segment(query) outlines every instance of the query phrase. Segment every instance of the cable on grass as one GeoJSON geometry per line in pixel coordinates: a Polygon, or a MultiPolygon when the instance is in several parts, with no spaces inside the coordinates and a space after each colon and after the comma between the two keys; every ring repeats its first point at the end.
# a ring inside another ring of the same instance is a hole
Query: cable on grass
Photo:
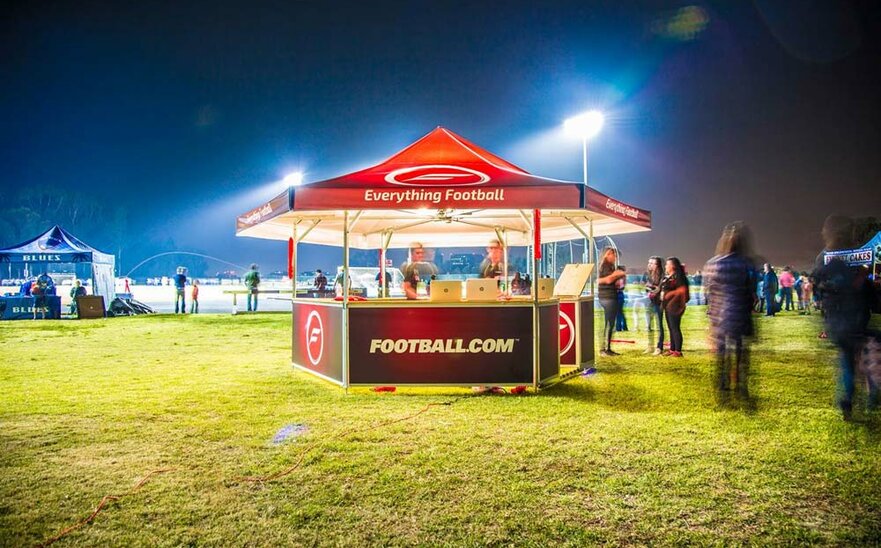
{"type": "Polygon", "coordinates": [[[93,512],[87,518],[64,529],[53,537],[43,542],[38,546],[45,547],[51,545],[73,531],[91,522],[110,502],[135,493],[153,476],[173,471],[175,468],[165,468],[151,471],[129,490],[121,494],[108,494],[103,497],[93,512]]]}
{"type": "MultiPolygon", "coordinates": [[[[442,402],[429,403],[416,412],[399,418],[381,422],[369,427],[358,429],[351,429],[343,431],[338,437],[342,438],[350,436],[354,434],[361,434],[398,423],[413,419],[425,413],[433,407],[447,406],[451,406],[462,399],[474,397],[473,395],[466,395],[442,402]]],[[[262,476],[247,476],[238,478],[241,481],[251,483],[264,483],[277,480],[285,477],[296,471],[302,464],[306,457],[312,453],[319,446],[313,446],[303,452],[294,464],[280,471],[270,474],[262,476]]]]}

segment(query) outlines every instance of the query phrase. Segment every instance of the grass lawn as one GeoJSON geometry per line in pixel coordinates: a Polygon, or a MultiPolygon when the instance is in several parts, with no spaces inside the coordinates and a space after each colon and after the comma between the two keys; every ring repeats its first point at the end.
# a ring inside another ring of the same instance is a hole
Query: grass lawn
{"type": "Polygon", "coordinates": [[[405,389],[393,394],[341,390],[290,368],[290,321],[289,314],[145,317],[90,321],[6,322],[0,325],[0,546],[35,545],[88,516],[105,494],[125,492],[151,470],[169,467],[174,470],[151,478],[139,491],[111,503],[92,522],[58,541],[58,545],[233,545],[571,544],[682,544],[783,543],[876,544],[881,542],[881,417],[858,410],[856,423],[845,423],[833,405],[835,352],[817,337],[819,319],[787,314],[759,321],[761,338],[753,353],[755,405],[718,406],[711,384],[712,358],[706,349],[703,308],[691,307],[685,318],[685,359],[642,356],[642,334],[619,337],[639,339],[640,345],[617,345],[625,355],[599,363],[597,373],[538,394],[474,396],[464,389],[405,389]],[[276,473],[300,461],[300,466],[287,477],[263,484],[246,483],[241,477],[276,473]],[[288,424],[305,424],[309,432],[274,445],[275,433],[288,424]],[[434,407],[411,419],[362,431],[459,395],[467,396],[452,405],[434,407]]]}

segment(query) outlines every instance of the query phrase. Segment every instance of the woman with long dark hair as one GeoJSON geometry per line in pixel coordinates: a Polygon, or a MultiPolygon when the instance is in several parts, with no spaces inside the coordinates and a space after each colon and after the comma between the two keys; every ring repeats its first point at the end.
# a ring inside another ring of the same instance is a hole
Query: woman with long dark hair
{"type": "Polygon", "coordinates": [[[611,350],[611,341],[616,325],[616,319],[619,312],[619,305],[616,284],[618,280],[626,277],[625,272],[618,270],[616,266],[618,256],[616,249],[610,247],[604,249],[598,275],[598,297],[604,313],[603,347],[600,352],[600,356],[614,356],[619,354],[611,350]]]}
{"type": "Polygon", "coordinates": [[[670,350],[668,355],[676,357],[682,357],[682,351],[683,337],[681,329],[681,320],[686,308],[689,297],[689,286],[682,262],[676,257],[671,257],[666,260],[665,269],[666,275],[661,282],[663,307],[670,336],[670,350]]]}
{"type": "Polygon", "coordinates": [[[661,281],[663,277],[663,259],[658,256],[651,256],[648,262],[645,278],[645,288],[647,295],[646,313],[648,333],[648,347],[645,353],[651,353],[659,356],[663,351],[665,337],[663,323],[663,311],[661,299],[661,281]],[[653,323],[657,325],[658,333],[656,340],[652,328],[653,323]]]}

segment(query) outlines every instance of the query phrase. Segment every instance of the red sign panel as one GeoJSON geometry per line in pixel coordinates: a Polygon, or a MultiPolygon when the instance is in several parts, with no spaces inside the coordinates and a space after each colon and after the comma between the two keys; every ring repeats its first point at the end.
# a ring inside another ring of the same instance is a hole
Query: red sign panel
{"type": "MultiPolygon", "coordinates": [[[[464,307],[403,306],[399,308],[367,308],[353,307],[349,309],[349,347],[350,367],[349,380],[353,384],[532,384],[533,378],[532,307],[499,306],[464,307]]],[[[556,327],[553,323],[541,329],[556,359],[556,327]]],[[[552,307],[551,315],[556,316],[556,307],[552,307]]]]}
{"type": "Polygon", "coordinates": [[[293,341],[292,360],[295,364],[342,383],[342,306],[313,305],[296,302],[293,305],[293,341]]]}
{"type": "Polygon", "coordinates": [[[572,365],[576,363],[576,321],[575,302],[571,301],[562,301],[559,306],[559,330],[560,360],[562,364],[572,365]]]}

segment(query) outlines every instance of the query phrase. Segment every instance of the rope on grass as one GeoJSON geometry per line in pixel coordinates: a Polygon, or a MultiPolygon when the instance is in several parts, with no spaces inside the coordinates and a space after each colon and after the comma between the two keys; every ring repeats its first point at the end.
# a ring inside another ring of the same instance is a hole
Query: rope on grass
{"type": "Polygon", "coordinates": [[[43,542],[38,546],[45,547],[51,545],[73,531],[91,522],[110,502],[135,493],[153,476],[173,471],[175,468],[165,468],[151,471],[129,490],[121,494],[108,494],[103,497],[93,512],[87,518],[64,529],[53,537],[43,542]]]}

